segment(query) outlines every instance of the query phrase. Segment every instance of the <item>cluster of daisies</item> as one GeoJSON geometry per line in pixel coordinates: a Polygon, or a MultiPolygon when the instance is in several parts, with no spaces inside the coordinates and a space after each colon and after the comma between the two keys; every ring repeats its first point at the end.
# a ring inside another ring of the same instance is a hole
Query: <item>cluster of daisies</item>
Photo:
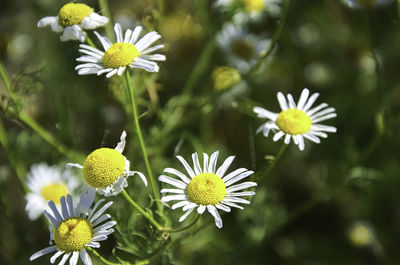
{"type": "MultiPolygon", "coordinates": [[[[30,191],[26,196],[27,201],[26,210],[30,219],[37,219],[43,212],[50,224],[50,245],[31,256],[31,261],[51,252],[56,252],[49,260],[53,263],[62,256],[60,264],[65,264],[69,258],[69,264],[76,265],[79,257],[85,265],[92,264],[86,248],[100,248],[100,242],[107,239],[116,223],[106,211],[112,204],[112,200],[99,207],[106,199],[101,199],[94,203],[96,193],[103,197],[118,196],[128,185],[128,177],[137,175],[147,187],[147,178],[140,172],[130,170],[130,161],[122,154],[126,145],[126,134],[124,130],[115,148],[98,148],[88,155],[83,164],[68,163],[65,170],[43,164],[33,165],[26,184],[30,191]],[[83,181],[74,176],[70,168],[80,168],[83,181]],[[83,187],[78,197],[78,187],[83,187]]],[[[60,9],[58,16],[42,18],[38,23],[38,27],[49,26],[56,32],[62,32],[61,41],[76,40],[82,42],[78,49],[83,55],[76,60],[81,63],[75,67],[79,75],[95,74],[99,75],[106,74],[107,78],[116,75],[122,75],[129,68],[138,68],[151,72],[159,72],[158,61],[165,61],[165,55],[153,53],[163,48],[163,44],[154,45],[162,36],[156,32],[149,32],[140,38],[143,28],[139,26],[124,32],[118,22],[114,27],[116,42],[112,42],[106,37],[94,32],[102,46],[103,50],[84,43],[87,39],[87,31],[106,25],[109,19],[94,12],[91,7],[80,3],[68,3],[60,9]]],[[[230,212],[232,208],[243,209],[243,204],[250,204],[248,197],[255,195],[254,188],[258,183],[243,180],[255,173],[245,168],[228,170],[236,157],[230,155],[217,167],[219,151],[209,154],[203,153],[201,160],[196,152],[191,155],[192,165],[181,156],[177,156],[185,171],[167,167],[158,179],[162,183],[169,185],[161,190],[163,196],[160,200],[173,210],[181,208],[182,214],[178,222],[182,222],[194,211],[200,215],[207,211],[213,218],[217,227],[222,228],[223,224],[220,212],[230,212]]],[[[260,118],[269,119],[256,132],[262,132],[266,138],[272,130],[274,142],[282,138],[286,145],[293,141],[301,150],[305,150],[305,139],[318,143],[330,133],[336,132],[336,127],[320,124],[320,122],[336,117],[335,109],[330,107],[325,103],[312,107],[319,95],[315,93],[311,95],[308,89],[303,89],[297,104],[290,93],[285,97],[280,91],[277,96],[281,110],[278,114],[257,106],[253,110],[260,118]]],[[[233,56],[229,59],[240,71],[245,72],[258,61],[258,56],[267,49],[270,41],[257,39],[233,24],[225,25],[217,40],[222,46],[228,46],[239,55],[239,59],[233,56]]],[[[238,5],[252,17],[256,13],[264,12],[266,8],[280,10],[280,0],[258,0],[226,1],[220,0],[217,4],[238,5]]],[[[233,76],[223,69],[225,74],[233,76]]]]}

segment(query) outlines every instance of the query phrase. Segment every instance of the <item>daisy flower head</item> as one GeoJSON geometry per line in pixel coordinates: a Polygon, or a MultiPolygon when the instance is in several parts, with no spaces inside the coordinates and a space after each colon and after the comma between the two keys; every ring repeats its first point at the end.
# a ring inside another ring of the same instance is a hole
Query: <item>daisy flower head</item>
{"type": "Polygon", "coordinates": [[[27,201],[26,207],[26,211],[30,220],[35,220],[40,217],[44,209],[48,209],[48,201],[52,200],[58,208],[60,205],[60,198],[69,194],[73,194],[80,183],[76,176],[72,175],[69,170],[62,171],[58,168],[54,166],[49,166],[43,162],[32,166],[27,178],[27,186],[29,191],[25,197],[27,201]]]}
{"type": "Polygon", "coordinates": [[[135,171],[130,171],[130,162],[122,153],[126,144],[126,133],[124,130],[115,149],[107,148],[101,148],[97,149],[87,156],[83,165],[70,163],[67,164],[67,168],[74,167],[82,169],[83,177],[87,185],[96,190],[100,194],[106,196],[114,196],[120,193],[122,189],[128,186],[127,177],[137,174],[147,187],[147,181],[145,177],[141,172],[135,171]]]}
{"type": "Polygon", "coordinates": [[[256,182],[243,182],[238,184],[237,182],[253,174],[255,172],[242,168],[237,169],[226,175],[225,174],[228,168],[234,159],[234,156],[228,157],[218,169],[216,168],[219,152],[215,151],[210,157],[205,153],[203,155],[203,168],[201,168],[197,152],[192,154],[193,166],[193,170],[182,156],[177,156],[187,172],[187,175],[173,168],[165,168],[164,172],[178,177],[178,179],[165,175],[159,176],[159,181],[172,185],[174,189],[162,189],[160,193],[171,193],[161,198],[161,202],[180,201],[172,205],[173,210],[181,207],[185,213],[180,217],[179,222],[184,221],[189,214],[196,209],[198,214],[203,214],[206,209],[214,217],[216,226],[222,229],[222,220],[217,209],[227,212],[231,211],[230,207],[242,209],[244,208],[237,203],[248,204],[251,202],[240,197],[256,195],[254,191],[241,191],[247,188],[257,186],[256,182]]]}
{"type": "Polygon", "coordinates": [[[329,135],[325,132],[336,133],[336,127],[319,124],[319,122],[336,117],[335,109],[331,107],[328,108],[328,104],[323,103],[313,108],[311,108],[313,104],[319,96],[319,93],[314,93],[309,97],[310,91],[305,88],[302,92],[297,106],[291,94],[287,94],[287,100],[281,91],[276,94],[282,111],[278,113],[274,113],[260,107],[254,107],[253,110],[259,118],[266,118],[270,120],[257,129],[257,133],[262,132],[265,137],[267,137],[272,129],[275,133],[272,141],[277,141],[282,138],[284,138],[284,143],[289,145],[291,138],[301,151],[305,148],[304,138],[312,141],[316,143],[320,143],[319,137],[325,138],[329,135]]]}
{"type": "Polygon", "coordinates": [[[116,36],[116,43],[112,43],[107,37],[101,36],[96,32],[94,32],[103,46],[104,52],[90,46],[81,43],[79,51],[84,54],[75,60],[83,62],[74,69],[78,71],[78,75],[84,75],[95,74],[100,75],[106,73],[106,77],[108,78],[116,74],[121,75],[123,74],[127,67],[132,68],[138,68],[143,69],[149,72],[159,72],[159,67],[156,61],[165,61],[166,57],[161,54],[149,54],[155,51],[164,48],[163,44],[150,46],[155,42],[161,38],[161,35],[154,31],[148,33],[139,39],[139,36],[142,30],[142,26],[136,26],[133,30],[127,29],[124,35],[120,24],[116,22],[114,29],[116,36]]]}
{"type": "Polygon", "coordinates": [[[387,6],[393,2],[393,0],[342,0],[343,3],[352,8],[370,8],[387,6]]]}
{"type": "Polygon", "coordinates": [[[102,199],[96,202],[92,209],[91,207],[95,197],[95,191],[92,189],[83,189],[80,198],[79,204],[75,206],[70,195],[61,198],[61,212],[57,209],[53,201],[48,202],[50,211],[45,210],[45,214],[50,221],[50,246],[43,249],[37,252],[30,257],[30,261],[34,260],[42,256],[55,251],[57,252],[49,259],[52,264],[56,261],[58,257],[63,256],[59,264],[65,264],[68,259],[70,265],[76,265],[78,261],[79,257],[85,265],[91,265],[92,261],[86,250],[86,247],[99,248],[100,244],[99,242],[107,239],[108,235],[115,231],[111,228],[117,223],[114,221],[106,221],[112,217],[108,214],[102,214],[114,203],[111,201],[107,203],[97,211],[96,210],[105,199],[102,199]]]}
{"type": "Polygon", "coordinates": [[[94,12],[93,8],[92,8],[85,4],[79,3],[75,3],[71,2],[63,6],[60,10],[58,16],[51,16],[45,17],[39,20],[37,26],[40,27],[50,26],[54,32],[64,32],[60,38],[61,41],[74,40],[79,40],[80,42],[84,42],[87,35],[85,30],[92,30],[103,26],[109,22],[109,19],[94,12]]]}
{"type": "Polygon", "coordinates": [[[279,14],[281,10],[281,6],[282,0],[218,0],[215,2],[215,6],[225,11],[232,9],[240,10],[234,16],[234,22],[253,20],[257,20],[261,18],[265,14],[269,14],[275,16],[279,14]],[[236,19],[241,16],[240,20],[236,19]]]}
{"type": "Polygon", "coordinates": [[[270,45],[270,40],[266,39],[264,40],[243,30],[243,28],[230,23],[224,25],[222,30],[217,36],[217,42],[226,55],[229,63],[238,69],[241,73],[245,73],[254,65],[258,62],[260,56],[265,53],[268,49],[270,45]]]}

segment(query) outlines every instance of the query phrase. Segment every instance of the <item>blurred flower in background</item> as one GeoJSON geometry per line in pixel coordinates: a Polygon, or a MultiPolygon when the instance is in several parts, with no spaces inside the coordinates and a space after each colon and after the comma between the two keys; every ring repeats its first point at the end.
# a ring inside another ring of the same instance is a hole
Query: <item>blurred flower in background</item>
{"type": "Polygon", "coordinates": [[[61,41],[74,40],[79,40],[80,42],[84,42],[86,38],[87,34],[84,30],[90,30],[98,28],[103,26],[108,23],[109,19],[94,12],[93,8],[81,3],[68,3],[61,8],[58,15],[51,17],[52,16],[41,18],[36,26],[41,27],[50,26],[53,31],[58,32],[64,31],[60,39],[61,41]]]}
{"type": "Polygon", "coordinates": [[[345,4],[352,8],[366,8],[379,7],[386,6],[392,3],[394,1],[392,0],[342,0],[345,4]]]}
{"type": "Polygon", "coordinates": [[[354,223],[351,227],[348,232],[348,236],[351,243],[356,246],[359,247],[363,247],[371,245],[375,240],[375,238],[373,230],[371,226],[367,223],[362,221],[359,221],[354,223]]]}
{"type": "Polygon", "coordinates": [[[80,186],[80,182],[78,178],[72,174],[70,170],[61,171],[57,166],[49,166],[43,162],[32,166],[30,172],[27,177],[27,186],[29,191],[25,197],[27,201],[26,207],[26,211],[30,220],[34,220],[40,217],[45,209],[49,210],[47,203],[52,199],[57,207],[60,207],[60,198],[69,194],[74,195],[75,190],[80,186]]]}

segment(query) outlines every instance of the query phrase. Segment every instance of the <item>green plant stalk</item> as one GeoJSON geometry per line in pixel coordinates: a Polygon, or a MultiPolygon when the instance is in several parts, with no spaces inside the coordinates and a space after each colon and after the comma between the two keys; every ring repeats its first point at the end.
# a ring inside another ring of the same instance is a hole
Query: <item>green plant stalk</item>
{"type": "Polygon", "coordinates": [[[0,74],[6,87],[8,92],[10,95],[10,97],[12,93],[11,88],[11,84],[8,77],[8,74],[7,74],[5,69],[1,61],[0,62],[0,74]]]}
{"type": "Polygon", "coordinates": [[[37,133],[48,143],[69,159],[73,161],[77,160],[78,157],[80,161],[83,159],[81,155],[69,149],[58,141],[55,137],[42,127],[34,120],[33,119],[22,112],[21,111],[18,115],[19,119],[37,133]]]}
{"type": "Polygon", "coordinates": [[[266,53],[261,56],[260,57],[257,63],[248,71],[247,75],[250,75],[256,71],[262,64],[264,59],[268,57],[273,51],[282,34],[286,21],[286,20],[288,13],[289,8],[290,0],[286,0],[284,4],[280,20],[280,23],[278,28],[274,34],[269,48],[266,52],[266,53]]]}
{"type": "Polygon", "coordinates": [[[151,222],[150,223],[154,225],[157,229],[157,230],[161,230],[162,227],[161,226],[155,219],[140,207],[129,195],[125,190],[124,188],[122,191],[122,194],[124,197],[133,208],[134,208],[142,215],[147,219],[151,222]]]}
{"type": "Polygon", "coordinates": [[[125,70],[125,76],[126,84],[128,89],[130,101],[131,102],[133,118],[135,126],[136,131],[142,152],[149,179],[150,186],[156,203],[158,212],[162,217],[163,209],[160,202],[159,190],[153,175],[148,158],[145,144],[142,135],[138,117],[137,107],[136,105],[134,91],[131,82],[129,70],[125,70]]]}
{"type": "Polygon", "coordinates": [[[287,150],[288,146],[287,144],[283,143],[281,147],[278,152],[278,153],[275,157],[275,158],[267,168],[264,173],[263,176],[265,180],[267,178],[265,178],[275,166],[285,152],[287,150]]]}
{"type": "Polygon", "coordinates": [[[87,36],[86,39],[87,44],[94,48],[98,48],[96,46],[89,36],[87,36]]]}
{"type": "Polygon", "coordinates": [[[160,228],[159,230],[163,232],[170,233],[175,233],[183,231],[188,229],[194,225],[199,220],[200,216],[200,214],[197,214],[197,215],[193,221],[186,226],[178,228],[160,228]]]}
{"type": "Polygon", "coordinates": [[[87,251],[88,250],[103,262],[104,264],[109,265],[121,265],[121,263],[117,263],[111,262],[107,260],[98,253],[97,251],[90,247],[86,247],[87,251]]]}
{"type": "Polygon", "coordinates": [[[113,23],[109,7],[107,0],[98,0],[101,11],[103,15],[109,18],[109,22],[105,25],[105,29],[107,37],[109,38],[111,42],[115,42],[115,37],[113,33],[113,23]]]}
{"type": "Polygon", "coordinates": [[[163,14],[165,5],[164,0],[158,0],[158,8],[160,16],[160,18],[163,14]]]}

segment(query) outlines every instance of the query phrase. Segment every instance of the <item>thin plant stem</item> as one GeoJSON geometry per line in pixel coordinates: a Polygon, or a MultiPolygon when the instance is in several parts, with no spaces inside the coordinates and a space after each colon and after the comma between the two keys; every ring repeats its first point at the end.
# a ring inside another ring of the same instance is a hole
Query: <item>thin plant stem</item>
{"type": "Polygon", "coordinates": [[[248,71],[247,75],[250,75],[258,70],[258,69],[262,64],[265,58],[267,58],[274,50],[274,49],[278,42],[282,34],[286,21],[286,20],[288,13],[289,8],[290,0],[286,0],[283,6],[283,7],[278,28],[274,34],[272,38],[271,43],[268,50],[267,49],[266,53],[261,56],[260,57],[257,63],[248,71]]]}
{"type": "Polygon", "coordinates": [[[160,17],[162,17],[163,13],[164,13],[164,9],[165,5],[164,0],[158,0],[158,8],[160,17]]]}
{"type": "Polygon", "coordinates": [[[136,105],[134,91],[131,82],[129,70],[125,70],[125,78],[132,109],[133,118],[137,135],[139,141],[143,156],[145,164],[149,178],[150,186],[155,200],[157,205],[157,209],[160,215],[162,215],[163,209],[161,205],[160,200],[159,190],[154,178],[147,154],[146,147],[142,135],[138,117],[137,107],[136,105]]]}
{"type": "Polygon", "coordinates": [[[89,36],[87,36],[86,39],[87,44],[94,48],[98,48],[96,46],[89,36]]]}
{"type": "Polygon", "coordinates": [[[88,250],[104,263],[104,264],[109,265],[121,265],[121,263],[117,263],[111,262],[107,260],[97,252],[97,251],[90,247],[86,247],[87,251],[88,250]]]}
{"type": "Polygon", "coordinates": [[[196,224],[200,217],[200,214],[197,214],[197,215],[193,221],[186,226],[178,228],[160,228],[159,230],[163,232],[170,233],[175,233],[183,231],[188,229],[194,225],[195,224],[196,224]]]}
{"type": "Polygon", "coordinates": [[[48,143],[56,149],[62,154],[73,161],[77,159],[82,160],[82,156],[79,154],[69,149],[61,143],[50,133],[39,124],[33,119],[27,115],[22,112],[21,111],[18,115],[19,119],[23,122],[38,134],[48,143]]]}
{"type": "Polygon", "coordinates": [[[115,42],[115,38],[113,32],[113,23],[109,7],[107,0],[98,0],[101,11],[103,15],[109,18],[109,22],[105,25],[105,29],[107,37],[112,41],[110,42],[115,42]]]}
{"type": "Polygon", "coordinates": [[[147,219],[149,220],[151,224],[152,224],[159,230],[161,230],[162,227],[161,226],[155,219],[139,206],[129,195],[125,190],[124,188],[122,191],[122,194],[129,204],[134,208],[142,215],[147,219]]]}
{"type": "Polygon", "coordinates": [[[11,96],[12,93],[11,86],[11,84],[9,80],[8,75],[5,68],[4,67],[1,61],[0,62],[0,74],[6,87],[8,92],[11,96]]]}
{"type": "Polygon", "coordinates": [[[287,150],[288,146],[287,144],[283,143],[277,154],[274,159],[267,168],[263,174],[264,179],[265,178],[275,166],[285,152],[287,150]]]}

